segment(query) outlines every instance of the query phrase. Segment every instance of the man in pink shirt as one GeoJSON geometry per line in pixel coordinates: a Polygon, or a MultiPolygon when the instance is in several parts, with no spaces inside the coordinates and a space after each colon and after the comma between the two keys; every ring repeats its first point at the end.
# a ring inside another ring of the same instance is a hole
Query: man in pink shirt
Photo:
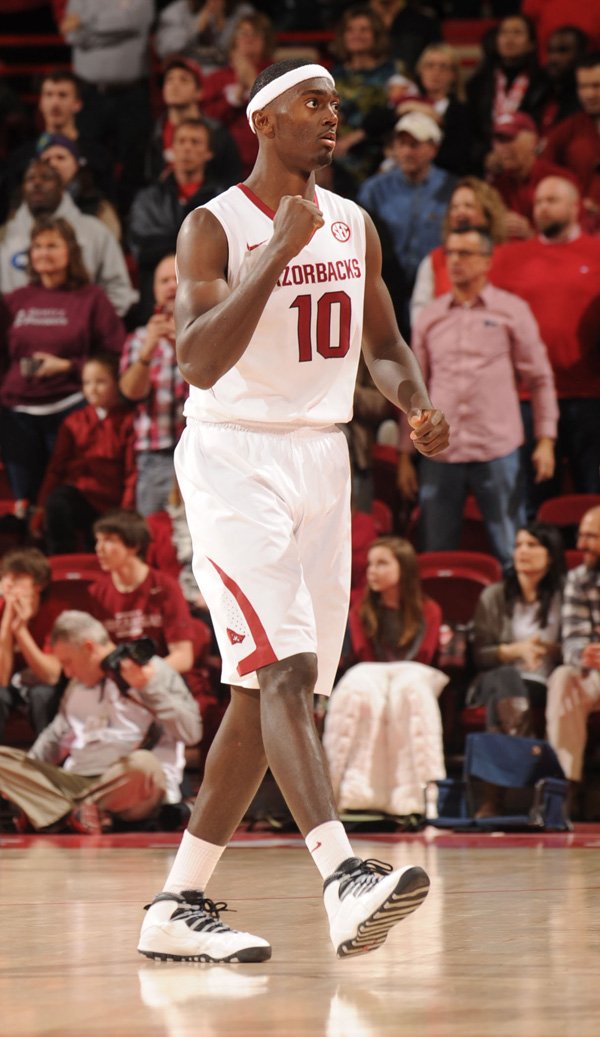
{"type": "MultiPolygon", "coordinates": [[[[445,247],[451,290],[421,310],[414,325],[412,345],[429,389],[449,416],[453,434],[450,446],[434,459],[422,458],[419,467],[419,500],[421,512],[421,546],[423,550],[450,550],[459,547],[464,502],[468,493],[474,493],[494,552],[505,568],[510,567],[515,534],[525,519],[524,498],[519,450],[524,438],[516,381],[523,382],[531,394],[536,441],[532,459],[538,482],[553,476],[558,410],[550,364],[534,318],[527,304],[516,296],[493,287],[487,280],[492,256],[492,241],[483,229],[467,228],[449,233],[445,247]]],[[[418,486],[411,456],[410,429],[401,421],[399,471],[400,488],[406,497],[414,497],[418,486]]]]}

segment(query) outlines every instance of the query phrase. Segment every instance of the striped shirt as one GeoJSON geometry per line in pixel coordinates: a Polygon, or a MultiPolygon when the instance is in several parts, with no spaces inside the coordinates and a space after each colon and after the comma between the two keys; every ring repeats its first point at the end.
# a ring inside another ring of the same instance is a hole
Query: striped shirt
{"type": "Polygon", "coordinates": [[[575,666],[581,665],[581,655],[589,643],[598,639],[600,635],[600,570],[581,565],[569,572],[566,580],[562,610],[562,632],[563,658],[565,663],[575,666]]]}

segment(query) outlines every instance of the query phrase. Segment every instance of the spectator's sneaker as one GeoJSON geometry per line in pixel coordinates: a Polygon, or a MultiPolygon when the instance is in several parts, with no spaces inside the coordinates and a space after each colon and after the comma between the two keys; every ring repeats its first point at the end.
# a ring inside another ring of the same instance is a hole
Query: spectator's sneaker
{"type": "Polygon", "coordinates": [[[338,957],[345,957],[375,950],[384,942],[390,929],[396,924],[419,907],[427,895],[430,883],[427,874],[422,868],[414,866],[393,870],[391,866],[375,860],[363,861],[357,858],[349,858],[324,882],[324,901],[329,920],[331,938],[338,957]]]}
{"type": "Polygon", "coordinates": [[[93,800],[84,799],[72,810],[66,819],[67,827],[70,831],[86,835],[97,835],[110,832],[112,828],[112,819],[106,811],[101,810],[93,800]]]}
{"type": "Polygon", "coordinates": [[[180,894],[165,892],[158,894],[150,905],[146,906],[147,913],[142,926],[138,951],[147,957],[160,960],[208,962],[261,962],[271,958],[271,947],[264,939],[232,929],[220,921],[220,912],[228,909],[224,902],[215,903],[197,890],[187,890],[180,894]]]}

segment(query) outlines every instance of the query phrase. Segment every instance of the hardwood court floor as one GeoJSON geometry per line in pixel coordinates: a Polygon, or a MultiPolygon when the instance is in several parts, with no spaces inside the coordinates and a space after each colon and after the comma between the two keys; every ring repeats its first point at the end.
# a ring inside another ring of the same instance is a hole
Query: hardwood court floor
{"type": "Polygon", "coordinates": [[[422,908],[399,925],[378,952],[339,962],[330,947],[317,874],[299,838],[240,839],[224,854],[211,894],[237,910],[227,921],[268,937],[274,947],[272,961],[258,965],[214,966],[154,963],[135,953],[142,906],[161,886],[179,837],[0,837],[0,1035],[8,1037],[300,1037],[597,1037],[600,1029],[600,830],[589,828],[577,837],[460,837],[442,834],[353,838],[358,853],[400,864],[419,863],[431,873],[432,892],[422,908]]]}

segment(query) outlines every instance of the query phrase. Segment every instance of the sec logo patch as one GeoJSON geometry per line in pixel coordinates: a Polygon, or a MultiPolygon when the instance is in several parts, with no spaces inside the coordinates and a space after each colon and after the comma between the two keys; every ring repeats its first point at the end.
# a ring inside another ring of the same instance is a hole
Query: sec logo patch
{"type": "Polygon", "coordinates": [[[337,221],[331,224],[331,230],[334,237],[340,242],[347,242],[351,235],[350,229],[348,225],[341,221],[337,221]]]}

